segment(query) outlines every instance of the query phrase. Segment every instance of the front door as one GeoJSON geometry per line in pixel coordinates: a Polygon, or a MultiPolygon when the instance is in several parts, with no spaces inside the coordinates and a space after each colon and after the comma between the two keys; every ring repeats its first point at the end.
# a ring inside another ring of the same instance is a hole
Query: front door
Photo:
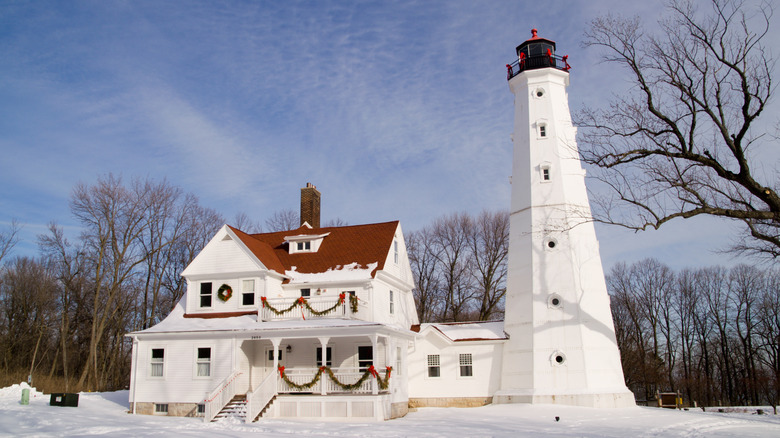
{"type": "MultiPolygon", "coordinates": [[[[273,346],[264,348],[264,356],[263,379],[271,372],[278,372],[274,367],[273,346]]],[[[286,354],[281,348],[276,350],[277,355],[278,359],[278,366],[285,366],[285,360],[286,354]]]]}

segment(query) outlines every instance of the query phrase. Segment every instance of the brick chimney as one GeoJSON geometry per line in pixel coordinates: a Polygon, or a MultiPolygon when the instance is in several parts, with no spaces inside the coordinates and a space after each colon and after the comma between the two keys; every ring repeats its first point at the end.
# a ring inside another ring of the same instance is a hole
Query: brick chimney
{"type": "Polygon", "coordinates": [[[321,195],[314,185],[307,183],[306,187],[301,189],[300,216],[300,222],[302,226],[306,222],[314,228],[320,228],[320,203],[321,195]]]}

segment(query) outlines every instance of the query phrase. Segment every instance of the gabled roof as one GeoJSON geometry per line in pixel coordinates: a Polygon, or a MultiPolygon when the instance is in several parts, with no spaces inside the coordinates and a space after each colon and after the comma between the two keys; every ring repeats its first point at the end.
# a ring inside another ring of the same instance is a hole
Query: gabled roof
{"type": "Polygon", "coordinates": [[[399,221],[381,223],[339,227],[310,228],[304,225],[298,229],[271,233],[247,234],[235,228],[229,227],[246,246],[266,267],[283,275],[294,267],[298,273],[321,273],[356,263],[362,268],[366,268],[373,263],[377,263],[377,268],[370,274],[373,278],[377,271],[384,269],[384,264],[391,248],[399,221]],[[327,234],[317,252],[311,252],[290,254],[286,238],[290,236],[311,235],[313,238],[327,234]]]}

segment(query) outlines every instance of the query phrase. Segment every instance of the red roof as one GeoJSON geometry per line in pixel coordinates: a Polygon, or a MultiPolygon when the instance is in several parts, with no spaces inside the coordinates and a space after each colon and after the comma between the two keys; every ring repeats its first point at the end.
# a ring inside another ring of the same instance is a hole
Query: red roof
{"type": "Polygon", "coordinates": [[[372,273],[372,278],[378,270],[382,270],[388,254],[392,246],[398,221],[384,223],[337,227],[311,228],[303,226],[299,229],[272,233],[248,234],[233,227],[229,227],[265,266],[281,274],[295,266],[299,273],[319,273],[353,263],[358,263],[362,269],[373,263],[378,263],[377,268],[372,273]],[[290,254],[285,237],[305,235],[322,235],[327,234],[317,252],[290,254]]]}

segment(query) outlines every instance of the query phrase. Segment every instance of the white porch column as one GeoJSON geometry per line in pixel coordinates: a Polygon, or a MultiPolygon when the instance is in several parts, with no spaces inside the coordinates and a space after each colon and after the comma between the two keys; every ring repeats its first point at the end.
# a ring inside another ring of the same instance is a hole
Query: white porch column
{"type": "MultiPolygon", "coordinates": [[[[372,349],[372,365],[376,370],[376,360],[377,354],[376,354],[378,343],[378,335],[374,334],[371,335],[372,349]]],[[[378,386],[377,379],[372,377],[372,394],[378,394],[378,386]]]]}
{"type": "MultiPolygon", "coordinates": [[[[321,366],[327,366],[327,344],[329,341],[329,337],[318,337],[321,344],[321,349],[320,360],[321,366]]],[[[321,376],[320,381],[321,395],[326,395],[326,391],[325,376],[321,376]]]]}
{"type": "Polygon", "coordinates": [[[279,363],[278,362],[278,352],[280,344],[281,344],[282,338],[273,338],[269,339],[271,340],[273,347],[273,354],[272,352],[273,360],[273,368],[272,372],[276,373],[278,370],[279,363]]]}

